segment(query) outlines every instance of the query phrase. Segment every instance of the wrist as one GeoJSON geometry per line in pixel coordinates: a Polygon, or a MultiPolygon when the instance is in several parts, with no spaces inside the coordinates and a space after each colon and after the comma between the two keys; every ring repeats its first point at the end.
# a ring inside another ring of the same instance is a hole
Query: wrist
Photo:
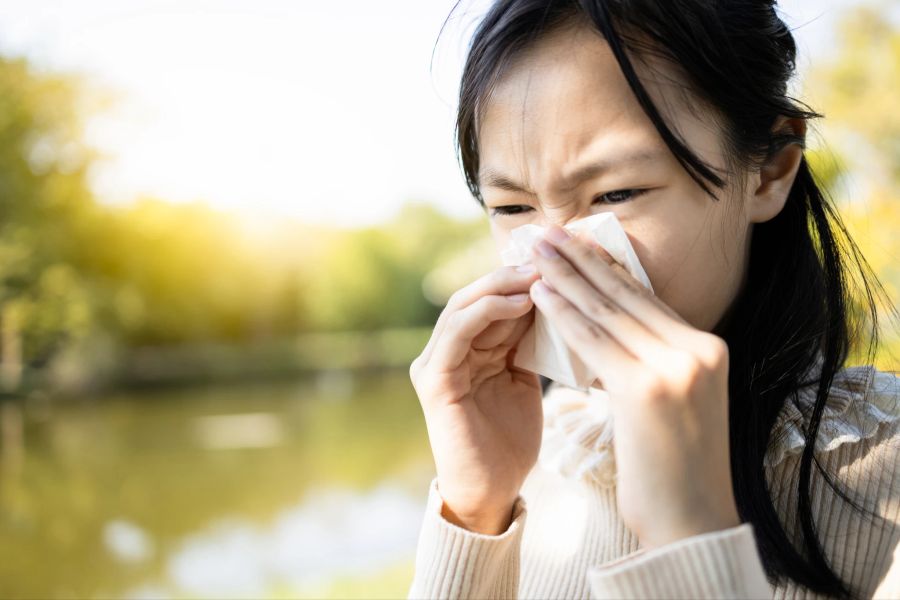
{"type": "Polygon", "coordinates": [[[441,508],[441,516],[448,521],[458,526],[470,531],[487,535],[499,535],[508,529],[512,521],[513,504],[501,509],[491,510],[460,514],[452,509],[445,501],[441,508]]]}
{"type": "Polygon", "coordinates": [[[679,540],[688,538],[707,533],[721,531],[739,526],[742,522],[736,513],[735,514],[723,517],[709,517],[681,523],[676,526],[669,527],[659,531],[654,535],[648,535],[646,539],[641,539],[641,545],[647,549],[651,549],[673,543],[679,540]]]}

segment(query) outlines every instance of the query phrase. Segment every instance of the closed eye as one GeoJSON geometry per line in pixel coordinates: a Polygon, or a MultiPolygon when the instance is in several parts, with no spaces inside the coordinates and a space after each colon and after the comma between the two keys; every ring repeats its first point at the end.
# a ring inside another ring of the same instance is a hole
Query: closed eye
{"type": "Polygon", "coordinates": [[[490,213],[493,215],[511,215],[523,213],[534,209],[527,205],[506,205],[491,208],[490,213]]]}
{"type": "MultiPolygon", "coordinates": [[[[594,199],[594,203],[600,202],[606,204],[619,204],[627,202],[645,193],[650,190],[644,189],[623,189],[609,192],[598,196],[594,199]]],[[[494,207],[490,210],[491,215],[512,215],[521,214],[535,209],[529,205],[506,205],[494,207]]]]}

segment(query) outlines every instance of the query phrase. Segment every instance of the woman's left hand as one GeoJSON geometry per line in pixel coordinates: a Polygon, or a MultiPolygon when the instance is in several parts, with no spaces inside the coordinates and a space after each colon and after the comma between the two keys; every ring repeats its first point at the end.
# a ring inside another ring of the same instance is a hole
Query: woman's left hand
{"type": "Polygon", "coordinates": [[[537,307],[583,361],[610,395],[614,429],[618,507],[626,526],[638,536],[644,548],[661,546],[682,538],[740,525],[733,493],[730,463],[728,405],[728,346],[719,336],[694,328],[621,267],[598,244],[573,236],[555,224],[546,231],[547,239],[536,244],[532,259],[549,288],[538,279],[529,290],[537,307]]]}

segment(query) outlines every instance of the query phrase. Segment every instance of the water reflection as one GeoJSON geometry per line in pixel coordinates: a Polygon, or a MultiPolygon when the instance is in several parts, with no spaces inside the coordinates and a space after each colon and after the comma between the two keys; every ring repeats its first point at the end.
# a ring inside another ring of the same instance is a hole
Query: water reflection
{"type": "Polygon", "coordinates": [[[107,549],[118,559],[123,562],[141,562],[149,559],[154,554],[154,545],[149,535],[137,525],[127,520],[119,519],[107,522],[103,531],[103,538],[107,549]]]}
{"type": "Polygon", "coordinates": [[[307,380],[122,394],[88,401],[26,404],[24,408],[24,455],[19,469],[0,471],[0,596],[32,598],[135,597],[404,597],[411,577],[415,543],[433,467],[421,412],[405,371],[363,376],[336,372],[307,380]]]}
{"type": "Polygon", "coordinates": [[[210,449],[247,448],[261,448],[274,446],[282,443],[284,438],[284,430],[282,422],[277,415],[270,413],[246,413],[227,415],[213,415],[195,418],[194,425],[195,434],[201,446],[210,449]]]}
{"type": "Polygon", "coordinates": [[[408,559],[417,539],[419,522],[414,516],[422,513],[425,505],[396,484],[386,482],[366,493],[360,494],[350,489],[324,488],[309,491],[300,505],[282,512],[267,527],[238,519],[222,520],[200,533],[189,536],[167,561],[167,574],[170,584],[189,596],[263,598],[278,589],[313,590],[338,579],[372,577],[394,564],[408,559]]]}

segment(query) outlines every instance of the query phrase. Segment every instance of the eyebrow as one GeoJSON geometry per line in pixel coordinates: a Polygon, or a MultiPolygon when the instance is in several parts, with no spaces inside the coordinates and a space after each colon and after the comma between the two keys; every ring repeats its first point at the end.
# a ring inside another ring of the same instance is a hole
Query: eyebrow
{"type": "MultiPolygon", "coordinates": [[[[657,149],[645,149],[615,157],[589,163],[576,169],[566,177],[567,182],[559,187],[563,190],[569,190],[573,189],[583,182],[596,177],[603,173],[627,164],[649,162],[663,158],[664,152],[657,149]]],[[[490,187],[515,192],[533,193],[522,185],[506,175],[492,168],[485,168],[479,178],[481,187],[490,187]]]]}

